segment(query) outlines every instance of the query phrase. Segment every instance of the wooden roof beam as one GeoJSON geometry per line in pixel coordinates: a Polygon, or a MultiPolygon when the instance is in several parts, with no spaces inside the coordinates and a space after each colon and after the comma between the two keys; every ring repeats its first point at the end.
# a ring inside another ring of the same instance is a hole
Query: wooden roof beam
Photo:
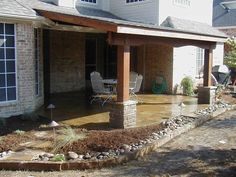
{"type": "Polygon", "coordinates": [[[68,23],[70,24],[82,26],[94,28],[101,30],[115,32],[117,32],[117,25],[113,23],[106,22],[95,19],[88,18],[84,17],[75,16],[73,15],[63,14],[55,12],[51,12],[42,10],[37,10],[38,13],[42,16],[49,19],[60,22],[68,23]]]}
{"type": "Polygon", "coordinates": [[[138,46],[148,44],[154,44],[167,45],[175,47],[179,47],[186,46],[190,45],[206,49],[210,49],[215,48],[216,44],[216,42],[199,41],[195,40],[180,39],[174,38],[160,37],[150,36],[136,35],[120,34],[108,32],[108,43],[111,45],[123,45],[138,46]]]}

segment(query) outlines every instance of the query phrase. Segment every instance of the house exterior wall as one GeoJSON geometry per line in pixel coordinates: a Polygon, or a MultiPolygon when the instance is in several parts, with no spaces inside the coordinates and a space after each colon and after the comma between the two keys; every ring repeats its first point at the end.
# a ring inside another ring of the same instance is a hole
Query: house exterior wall
{"type": "Polygon", "coordinates": [[[152,83],[155,79],[156,81],[156,76],[159,74],[163,75],[167,81],[168,93],[172,93],[172,82],[173,78],[172,74],[173,68],[173,47],[169,46],[159,45],[147,45],[146,44],[145,49],[141,48],[138,50],[142,50],[138,53],[144,52],[143,58],[144,57],[145,57],[144,64],[145,65],[144,72],[144,79],[145,79],[144,83],[144,87],[145,91],[151,91],[152,87],[152,83]]]}
{"type": "MultiPolygon", "coordinates": [[[[200,80],[199,79],[199,74],[198,74],[196,69],[197,67],[197,60],[196,62],[197,56],[197,50],[196,52],[197,47],[191,46],[186,46],[184,47],[174,48],[173,63],[173,87],[177,86],[175,85],[180,85],[182,79],[186,76],[190,76],[195,82],[195,84],[202,84],[200,80]]],[[[222,43],[218,43],[213,51],[213,61],[212,65],[222,65],[223,63],[223,52],[224,46],[222,43]]]]}
{"type": "Polygon", "coordinates": [[[141,2],[126,3],[126,0],[110,0],[110,12],[122,18],[129,20],[141,22],[156,24],[158,23],[158,0],[148,0],[141,2]]]}
{"type": "Polygon", "coordinates": [[[181,81],[185,76],[189,76],[194,79],[197,75],[196,68],[196,47],[191,46],[188,46],[184,47],[174,48],[173,63],[173,87],[177,86],[175,85],[180,85],[181,81]]]}
{"type": "Polygon", "coordinates": [[[224,51],[223,53],[224,49],[224,44],[222,43],[217,43],[216,47],[213,51],[213,66],[216,65],[223,65],[224,55],[224,51]]]}
{"type": "MultiPolygon", "coordinates": [[[[8,117],[16,115],[24,114],[25,113],[29,113],[35,110],[43,104],[43,96],[42,87],[40,87],[40,95],[36,97],[35,86],[35,69],[34,46],[34,29],[32,25],[28,24],[23,24],[19,23],[15,25],[16,33],[16,56],[17,67],[16,65],[17,73],[17,100],[10,102],[5,102],[0,103],[0,117],[8,117]]],[[[41,62],[40,69],[41,67],[40,74],[42,76],[43,73],[42,68],[42,58],[40,58],[40,64],[41,62]]],[[[41,77],[40,79],[42,84],[43,77],[41,77]]]]}
{"type": "Polygon", "coordinates": [[[64,92],[77,91],[85,87],[85,34],[81,33],[61,31],[50,31],[50,83],[51,88],[50,89],[51,93],[57,93],[64,92]]]}
{"type": "Polygon", "coordinates": [[[195,21],[206,23],[210,25],[212,24],[212,0],[204,0],[204,2],[197,0],[185,0],[181,1],[175,0],[159,0],[159,24],[161,24],[168,16],[172,16],[178,18],[195,21]],[[183,2],[182,4],[177,2],[183,2]]]}

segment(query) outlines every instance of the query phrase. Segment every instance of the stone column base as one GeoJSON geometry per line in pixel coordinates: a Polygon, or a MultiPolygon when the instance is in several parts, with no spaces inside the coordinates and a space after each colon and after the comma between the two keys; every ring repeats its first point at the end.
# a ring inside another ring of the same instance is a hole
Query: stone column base
{"type": "Polygon", "coordinates": [[[117,128],[122,128],[124,129],[134,127],[136,126],[136,106],[137,102],[136,101],[128,100],[130,101],[122,102],[117,102],[111,103],[110,117],[109,121],[110,125],[110,127],[117,128]]]}
{"type": "Polygon", "coordinates": [[[198,90],[198,104],[213,104],[215,101],[216,91],[216,87],[212,86],[208,87],[199,87],[198,90]]]}

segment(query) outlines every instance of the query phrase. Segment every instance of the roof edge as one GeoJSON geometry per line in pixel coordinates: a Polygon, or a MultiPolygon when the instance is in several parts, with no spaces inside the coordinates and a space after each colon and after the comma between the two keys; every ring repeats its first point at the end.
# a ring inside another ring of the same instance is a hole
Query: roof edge
{"type": "Polygon", "coordinates": [[[169,29],[156,29],[135,27],[122,25],[118,25],[118,28],[117,33],[126,34],[145,35],[151,36],[166,37],[172,38],[187,39],[198,40],[203,41],[218,42],[222,42],[222,43],[226,42],[228,37],[226,35],[225,37],[221,36],[207,35],[195,33],[184,31],[169,29]]]}
{"type": "Polygon", "coordinates": [[[0,13],[0,19],[5,19],[17,21],[32,21],[30,22],[35,21],[39,22],[41,21],[43,22],[45,18],[44,18],[40,16],[30,16],[18,15],[14,14],[0,13]]]}

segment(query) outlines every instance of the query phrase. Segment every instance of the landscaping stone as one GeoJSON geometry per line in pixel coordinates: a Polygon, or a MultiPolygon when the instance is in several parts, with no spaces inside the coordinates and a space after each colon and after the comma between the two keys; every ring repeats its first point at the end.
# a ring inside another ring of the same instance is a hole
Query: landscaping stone
{"type": "Polygon", "coordinates": [[[88,153],[82,158],[87,160],[90,159],[91,159],[91,155],[88,153]]]}
{"type": "Polygon", "coordinates": [[[78,155],[78,160],[83,160],[84,159],[84,155],[78,155]]]}
{"type": "MultiPolygon", "coordinates": [[[[139,153],[143,154],[142,151],[146,153],[150,151],[150,149],[154,149],[159,146],[167,142],[176,136],[203,123],[211,118],[214,112],[217,114],[217,109],[230,109],[232,106],[222,103],[218,103],[207,108],[194,112],[199,115],[196,117],[190,117],[181,115],[171,118],[168,120],[161,123],[165,125],[163,129],[159,131],[152,133],[146,140],[141,140],[137,143],[129,145],[124,143],[120,148],[115,150],[111,149],[108,151],[93,153],[87,153],[84,155],[79,155],[76,153],[71,151],[67,153],[68,160],[75,160],[81,161],[86,160],[92,163],[98,160],[102,161],[112,159],[112,157],[118,156],[122,159],[123,156],[132,157],[136,157],[139,153]],[[158,146],[154,144],[158,141],[158,146]]],[[[48,162],[56,155],[48,153],[44,153],[40,155],[35,160],[48,162]]],[[[13,152],[9,151],[4,152],[0,153],[0,159],[13,152]]],[[[218,113],[223,113],[221,112],[218,111],[218,113]]],[[[72,161],[70,162],[76,162],[72,161]]]]}
{"type": "Polygon", "coordinates": [[[69,152],[68,153],[68,158],[71,159],[77,159],[79,155],[76,153],[71,151],[69,152]]]}
{"type": "Polygon", "coordinates": [[[49,158],[53,158],[54,156],[54,154],[50,153],[45,153],[41,156],[49,158]]]}

